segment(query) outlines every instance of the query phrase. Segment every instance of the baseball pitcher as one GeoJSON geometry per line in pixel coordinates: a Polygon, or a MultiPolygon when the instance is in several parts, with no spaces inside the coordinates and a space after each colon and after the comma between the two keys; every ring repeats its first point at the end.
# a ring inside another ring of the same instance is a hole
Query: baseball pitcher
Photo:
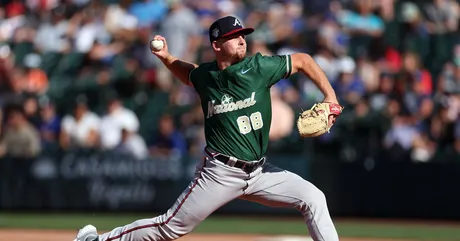
{"type": "Polygon", "coordinates": [[[298,128],[302,136],[318,136],[329,130],[342,109],[330,84],[320,68],[309,55],[302,53],[278,56],[264,56],[260,54],[246,56],[247,49],[245,35],[251,34],[255,29],[243,27],[240,20],[231,15],[217,20],[209,27],[209,39],[216,58],[215,61],[198,65],[183,61],[169,54],[166,39],[160,36],[153,38],[165,42],[161,49],[152,51],[179,80],[195,89],[201,100],[202,109],[205,117],[206,154],[204,160],[197,165],[195,177],[169,210],[157,217],[138,220],[124,226],[115,228],[109,232],[99,235],[95,227],[91,225],[84,226],[77,234],[76,241],[146,241],[174,240],[189,233],[213,212],[230,201],[238,198],[273,207],[289,207],[297,209],[303,215],[310,234],[315,241],[337,241],[339,238],[329,213],[325,196],[319,189],[296,174],[279,168],[269,163],[266,156],[272,112],[271,107],[270,88],[279,80],[298,72],[305,74],[318,86],[325,96],[324,103],[319,103],[299,117],[298,128]]]}

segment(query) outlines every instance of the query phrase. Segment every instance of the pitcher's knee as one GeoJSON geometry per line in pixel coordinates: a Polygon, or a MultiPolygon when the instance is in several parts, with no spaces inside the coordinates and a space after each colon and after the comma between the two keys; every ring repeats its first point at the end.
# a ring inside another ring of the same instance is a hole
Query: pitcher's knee
{"type": "Polygon", "coordinates": [[[324,193],[320,189],[316,188],[314,195],[313,202],[317,205],[326,205],[326,197],[324,193]]]}
{"type": "Polygon", "coordinates": [[[180,225],[174,225],[166,224],[167,228],[168,227],[170,235],[175,239],[177,239],[183,236],[184,236],[189,233],[194,229],[192,228],[187,225],[183,225],[179,226],[180,225]]]}
{"type": "Polygon", "coordinates": [[[301,208],[300,206],[301,211],[306,211],[309,209],[312,211],[326,207],[326,197],[324,193],[319,189],[315,187],[313,189],[309,189],[308,192],[303,193],[303,195],[301,195],[301,208]]]}
{"type": "Polygon", "coordinates": [[[195,220],[194,220],[189,217],[190,218],[178,219],[172,219],[164,223],[160,229],[164,232],[170,233],[169,234],[169,236],[174,239],[177,239],[193,231],[194,228],[198,225],[199,221],[195,220]]]}

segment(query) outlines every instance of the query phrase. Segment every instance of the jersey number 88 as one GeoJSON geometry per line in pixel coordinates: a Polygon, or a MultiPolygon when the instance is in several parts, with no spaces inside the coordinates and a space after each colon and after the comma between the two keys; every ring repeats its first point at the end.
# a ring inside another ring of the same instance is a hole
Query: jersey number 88
{"type": "Polygon", "coordinates": [[[257,130],[263,127],[263,123],[262,116],[260,112],[254,112],[249,117],[245,115],[237,118],[237,123],[241,134],[247,134],[253,130],[257,130]]]}

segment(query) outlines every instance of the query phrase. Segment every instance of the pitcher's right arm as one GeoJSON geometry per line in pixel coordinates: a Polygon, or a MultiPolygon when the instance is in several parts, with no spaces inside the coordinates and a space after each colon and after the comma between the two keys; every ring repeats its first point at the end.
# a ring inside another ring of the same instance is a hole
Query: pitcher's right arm
{"type": "Polygon", "coordinates": [[[162,50],[156,51],[151,50],[153,54],[157,56],[162,62],[173,74],[177,78],[182,82],[187,85],[192,86],[192,84],[189,78],[190,72],[199,66],[197,64],[188,62],[171,55],[168,50],[166,39],[161,36],[157,35],[153,38],[164,42],[164,46],[162,50]]]}

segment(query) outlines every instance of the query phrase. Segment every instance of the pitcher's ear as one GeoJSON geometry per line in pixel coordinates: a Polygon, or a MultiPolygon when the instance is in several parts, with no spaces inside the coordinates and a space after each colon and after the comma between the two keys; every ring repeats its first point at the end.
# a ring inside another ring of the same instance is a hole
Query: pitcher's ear
{"type": "Polygon", "coordinates": [[[220,51],[221,50],[220,45],[217,41],[213,41],[212,43],[212,47],[214,50],[215,51],[220,51]]]}

